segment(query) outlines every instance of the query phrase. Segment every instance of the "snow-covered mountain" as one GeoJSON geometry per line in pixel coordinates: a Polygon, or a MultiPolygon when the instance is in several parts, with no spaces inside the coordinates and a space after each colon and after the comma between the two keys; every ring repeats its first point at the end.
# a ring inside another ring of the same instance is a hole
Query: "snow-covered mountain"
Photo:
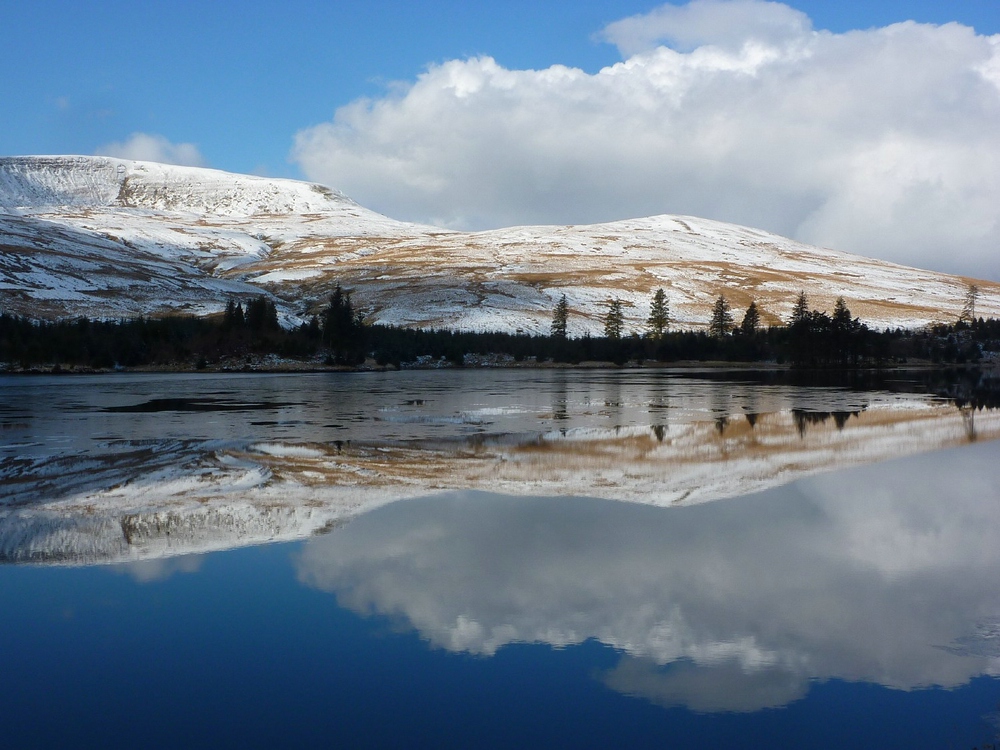
{"type": "MultiPolygon", "coordinates": [[[[202,314],[221,309],[230,297],[269,292],[291,319],[320,309],[336,283],[354,291],[354,302],[373,322],[479,330],[547,331],[555,302],[565,293],[570,306],[569,334],[599,333],[608,298],[622,299],[629,329],[641,329],[652,290],[665,288],[677,327],[703,327],[716,296],[724,293],[737,314],[755,299],[767,323],[787,319],[798,291],[805,290],[813,306],[827,310],[842,295],[855,315],[876,326],[911,326],[958,317],[970,279],[916,269],[806,245],[766,232],[709,220],[668,215],[583,226],[520,227],[480,232],[458,232],[392,220],[362,207],[335,190],[309,183],[101,157],[0,157],[0,310],[43,317],[154,314],[172,311],[202,314]]],[[[977,313],[1000,316],[1000,284],[981,280],[977,313]]]]}

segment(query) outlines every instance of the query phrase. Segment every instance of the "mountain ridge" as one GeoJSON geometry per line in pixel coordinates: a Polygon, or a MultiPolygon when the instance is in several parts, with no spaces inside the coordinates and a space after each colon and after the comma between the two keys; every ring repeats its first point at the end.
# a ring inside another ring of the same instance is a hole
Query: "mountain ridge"
{"type": "MultiPolygon", "coordinates": [[[[615,296],[623,301],[628,332],[642,330],[652,290],[666,288],[676,328],[704,328],[717,295],[725,293],[736,315],[753,299],[762,310],[765,325],[785,321],[800,289],[815,308],[828,309],[842,295],[855,315],[874,326],[915,326],[958,318],[970,279],[817,248],[759,230],[696,217],[665,215],[578,226],[531,226],[464,232],[398,221],[364,208],[338,191],[312,183],[105,157],[71,156],[0,157],[0,310],[39,317],[157,315],[171,312],[203,315],[219,311],[229,298],[264,293],[273,297],[289,323],[319,311],[337,283],[353,291],[355,304],[371,322],[435,328],[547,332],[554,303],[565,293],[570,305],[569,335],[600,334],[607,301],[615,296]]],[[[1000,283],[976,280],[981,290],[976,313],[1000,317],[1000,283]]]]}

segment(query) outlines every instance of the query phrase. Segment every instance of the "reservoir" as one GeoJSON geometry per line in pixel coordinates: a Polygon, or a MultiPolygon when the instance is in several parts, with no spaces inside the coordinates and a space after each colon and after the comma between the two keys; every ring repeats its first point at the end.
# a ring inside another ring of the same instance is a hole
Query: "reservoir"
{"type": "Polygon", "coordinates": [[[901,373],[853,382],[800,382],[781,373],[498,369],[326,374],[197,374],[1,377],[0,389],[0,660],[3,745],[14,747],[343,746],[370,747],[973,747],[997,741],[1000,728],[1000,416],[979,384],[901,373]]]}

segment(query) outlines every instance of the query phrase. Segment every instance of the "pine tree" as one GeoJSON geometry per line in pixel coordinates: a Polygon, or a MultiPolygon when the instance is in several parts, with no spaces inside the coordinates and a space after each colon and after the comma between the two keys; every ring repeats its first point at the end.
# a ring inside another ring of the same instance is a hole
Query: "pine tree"
{"type": "Polygon", "coordinates": [[[843,297],[838,297],[836,301],[832,318],[832,328],[835,333],[846,333],[852,331],[854,327],[854,321],[843,297]]]}
{"type": "Polygon", "coordinates": [[[808,322],[810,316],[808,307],[808,303],[806,295],[804,291],[800,291],[794,306],[790,322],[790,327],[795,327],[800,326],[804,323],[808,322]]]}
{"type": "Polygon", "coordinates": [[[621,340],[624,329],[624,317],[621,299],[615,298],[608,302],[609,309],[605,317],[605,321],[604,332],[606,337],[613,340],[621,340]]]}
{"type": "Polygon", "coordinates": [[[962,312],[959,320],[967,322],[971,324],[976,321],[975,310],[976,304],[979,294],[979,287],[975,284],[970,284],[967,289],[962,312]]]}
{"type": "Polygon", "coordinates": [[[670,321],[669,308],[669,303],[664,292],[663,288],[659,288],[654,294],[652,299],[650,312],[647,322],[648,335],[652,338],[657,339],[662,338],[668,329],[670,321]]]}
{"type": "Polygon", "coordinates": [[[759,310],[755,301],[751,301],[744,315],[740,328],[742,333],[747,336],[751,336],[755,335],[760,325],[760,317],[759,310]]]}
{"type": "Polygon", "coordinates": [[[712,336],[719,337],[724,337],[730,332],[733,327],[733,320],[728,302],[723,295],[720,294],[713,307],[712,316],[709,327],[709,331],[712,336]]]}
{"type": "Polygon", "coordinates": [[[554,338],[567,339],[568,307],[567,296],[563,294],[554,309],[551,325],[551,334],[554,338]]]}
{"type": "Polygon", "coordinates": [[[316,315],[310,317],[306,331],[307,338],[314,341],[320,339],[321,335],[321,329],[319,319],[316,315]]]}
{"type": "Polygon", "coordinates": [[[260,295],[248,302],[246,314],[246,322],[248,327],[256,333],[264,331],[276,331],[280,329],[277,317],[277,312],[274,302],[263,295],[260,295]]]}
{"type": "Polygon", "coordinates": [[[832,340],[831,344],[833,351],[829,354],[835,354],[841,365],[845,365],[852,360],[857,360],[859,342],[854,335],[862,329],[860,321],[853,319],[845,301],[842,296],[836,300],[829,328],[832,340]]]}
{"type": "Polygon", "coordinates": [[[335,288],[325,315],[323,330],[323,342],[333,349],[342,349],[351,343],[354,334],[355,320],[349,291],[345,293],[338,283],[335,288]]]}
{"type": "Polygon", "coordinates": [[[242,306],[233,299],[229,298],[223,320],[223,328],[230,331],[232,328],[243,327],[245,323],[242,306]]]}

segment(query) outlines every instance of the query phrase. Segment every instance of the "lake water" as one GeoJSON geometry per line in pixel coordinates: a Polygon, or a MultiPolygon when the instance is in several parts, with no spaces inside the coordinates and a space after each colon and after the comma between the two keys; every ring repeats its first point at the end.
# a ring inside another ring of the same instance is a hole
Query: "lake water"
{"type": "Polygon", "coordinates": [[[0,647],[0,745],[15,747],[212,747],[339,746],[390,747],[983,747],[1000,739],[1000,444],[1000,415],[906,375],[853,387],[792,385],[777,375],[656,371],[478,370],[317,375],[138,375],[0,378],[0,647]]]}

